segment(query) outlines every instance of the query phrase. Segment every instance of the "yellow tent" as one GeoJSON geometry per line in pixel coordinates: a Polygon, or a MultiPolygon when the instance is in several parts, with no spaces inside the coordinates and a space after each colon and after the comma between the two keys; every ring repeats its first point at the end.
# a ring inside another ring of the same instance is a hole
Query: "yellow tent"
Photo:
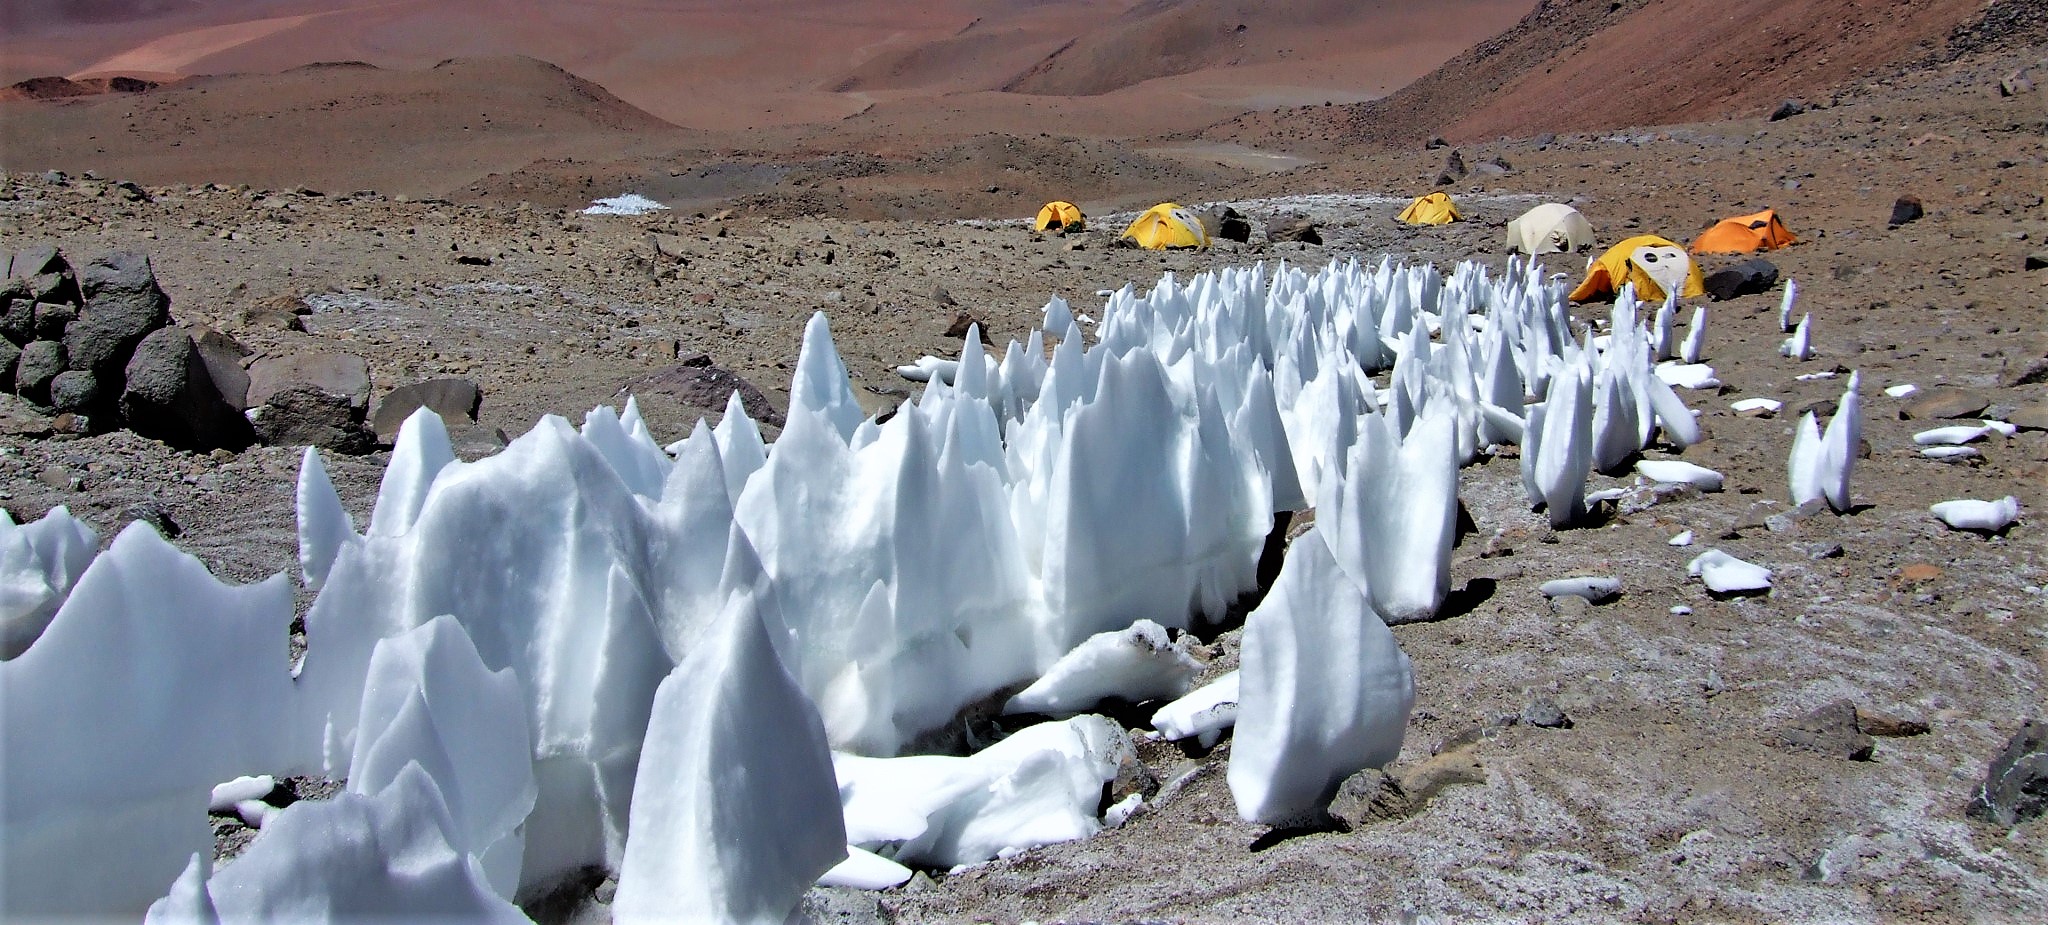
{"type": "Polygon", "coordinates": [[[1035,229],[1041,231],[1051,230],[1080,231],[1085,229],[1085,216],[1075,204],[1065,201],[1053,201],[1044,205],[1038,213],[1034,223],[1035,229]]]}
{"type": "Polygon", "coordinates": [[[1416,199],[1399,214],[1398,221],[1414,225],[1440,225],[1461,220],[1462,216],[1449,196],[1440,190],[1416,199]]]}
{"type": "Polygon", "coordinates": [[[1733,217],[1722,220],[1701,234],[1691,245],[1691,251],[1698,254],[1719,253],[1748,253],[1779,248],[1797,243],[1797,239],[1770,208],[1754,214],[1733,217]]]}
{"type": "Polygon", "coordinates": [[[1195,247],[1207,247],[1210,243],[1209,237],[1199,217],[1186,208],[1175,203],[1161,203],[1141,214],[1123,233],[1121,237],[1133,239],[1140,247],[1152,249],[1195,247]]]}
{"type": "Polygon", "coordinates": [[[1701,271],[1680,246],[1670,240],[1654,235],[1642,235],[1623,240],[1609,249],[1589,266],[1587,277],[1569,296],[1570,301],[1579,302],[1613,298],[1624,283],[1633,283],[1637,297],[1647,301],[1662,301],[1670,290],[1676,289],[1681,297],[1697,297],[1705,294],[1701,271]]]}

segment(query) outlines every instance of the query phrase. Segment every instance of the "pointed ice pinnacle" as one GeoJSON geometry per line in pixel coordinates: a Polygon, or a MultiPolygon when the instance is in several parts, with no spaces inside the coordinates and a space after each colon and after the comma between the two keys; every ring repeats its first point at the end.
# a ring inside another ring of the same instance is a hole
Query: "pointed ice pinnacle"
{"type": "Polygon", "coordinates": [[[1778,323],[1782,333],[1792,332],[1793,328],[1791,318],[1799,287],[1796,281],[1788,278],[1778,311],[1778,323]]]}
{"type": "Polygon", "coordinates": [[[790,399],[790,414],[793,418],[801,409],[819,414],[834,427],[842,441],[850,437],[864,418],[849,384],[849,375],[832,338],[825,315],[822,311],[814,314],[807,324],[797,364],[792,376],[790,399]]]}
{"type": "Polygon", "coordinates": [[[1525,484],[1532,489],[1532,501],[1545,504],[1551,525],[1556,529],[1570,524],[1585,514],[1585,484],[1592,467],[1592,399],[1588,368],[1582,363],[1575,363],[1552,380],[1550,395],[1541,407],[1541,433],[1525,484]]]}
{"type": "Polygon", "coordinates": [[[1706,329],[1707,311],[1705,305],[1695,306],[1686,338],[1680,352],[1680,358],[1684,364],[1700,364],[1704,355],[1704,345],[1706,329]]]}
{"type": "Polygon", "coordinates": [[[309,445],[304,451],[297,486],[296,501],[299,550],[298,557],[302,572],[302,584],[310,590],[318,591],[343,547],[357,538],[352,517],[346,511],[315,447],[309,445]]]}
{"type": "Polygon", "coordinates": [[[1342,572],[1314,528],[1291,545],[1281,575],[1262,604],[1249,616],[1243,636],[1239,716],[1227,779],[1241,819],[1273,825],[1297,824],[1317,818],[1344,779],[1360,769],[1383,766],[1398,756],[1415,696],[1410,661],[1360,590],[1342,572]]]}
{"type": "Polygon", "coordinates": [[[93,562],[98,546],[96,534],[60,504],[32,523],[17,526],[5,512],[0,512],[0,660],[11,659],[31,647],[49,625],[77,580],[93,562]]]}
{"type": "Polygon", "coordinates": [[[1792,500],[1797,505],[1825,497],[1831,509],[1841,513],[1851,508],[1850,480],[1860,445],[1860,374],[1854,372],[1823,437],[1812,413],[1807,413],[1796,427],[1788,470],[1792,500]]]}
{"type": "Polygon", "coordinates": [[[1803,317],[1791,337],[1787,338],[1780,347],[1781,355],[1800,361],[1811,359],[1815,354],[1811,346],[1810,313],[1803,317]]]}
{"type": "Polygon", "coordinates": [[[1433,615],[1449,592],[1451,551],[1457,510],[1457,468],[1450,410],[1435,404],[1419,418],[1405,439],[1398,437],[1386,415],[1367,415],[1359,420],[1360,435],[1334,478],[1325,478],[1318,516],[1319,536],[1330,544],[1335,559],[1354,583],[1364,588],[1373,608],[1390,623],[1414,622],[1433,615]]]}
{"type": "Polygon", "coordinates": [[[831,757],[819,715],[776,655],[751,594],[734,598],[708,637],[660,684],[643,746],[613,914],[620,923],[670,921],[679,916],[707,922],[782,922],[797,906],[807,888],[846,857],[846,837],[831,757]]]}

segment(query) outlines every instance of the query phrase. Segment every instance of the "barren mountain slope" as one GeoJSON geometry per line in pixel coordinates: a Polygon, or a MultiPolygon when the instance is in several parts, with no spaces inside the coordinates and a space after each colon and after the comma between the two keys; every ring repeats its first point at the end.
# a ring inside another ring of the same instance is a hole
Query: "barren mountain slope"
{"type": "MultiPolygon", "coordinates": [[[[1408,145],[1436,135],[1458,142],[1551,132],[1585,131],[1762,114],[1784,98],[1814,95],[1914,59],[1932,58],[1954,32],[1986,15],[1981,0],[1933,0],[1905,4],[1883,0],[1659,0],[1546,0],[1514,27],[1472,47],[1408,86],[1381,99],[1326,112],[1307,110],[1254,113],[1216,127],[1210,134],[1248,143],[1312,148],[1360,142],[1408,145]]],[[[2040,6],[2032,0],[2001,0],[1992,9],[2040,6]]]]}
{"type": "Polygon", "coordinates": [[[544,62],[520,58],[453,60],[421,71],[384,70],[360,64],[315,65],[280,74],[204,78],[142,94],[118,94],[51,101],[0,103],[9,130],[0,135],[0,163],[14,170],[95,170],[148,182],[219,182],[337,190],[373,188],[390,193],[439,194],[490,172],[517,170],[539,157],[616,159],[650,146],[672,148],[683,132],[616,99],[601,87],[544,62]]]}

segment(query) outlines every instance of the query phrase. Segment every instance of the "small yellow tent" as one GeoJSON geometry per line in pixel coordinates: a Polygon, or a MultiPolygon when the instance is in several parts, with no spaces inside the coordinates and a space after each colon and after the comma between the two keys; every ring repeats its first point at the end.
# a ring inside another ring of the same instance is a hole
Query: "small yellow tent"
{"type": "Polygon", "coordinates": [[[1199,217],[1183,206],[1170,202],[1156,205],[1139,216],[1123,233],[1121,237],[1133,239],[1140,247],[1151,249],[1206,247],[1210,244],[1209,237],[1199,217]]]}
{"type": "Polygon", "coordinates": [[[1692,244],[1690,250],[1697,254],[1722,253],[1749,253],[1780,248],[1798,241],[1771,208],[1758,213],[1728,218],[1720,221],[1701,234],[1692,244]]]}
{"type": "Polygon", "coordinates": [[[1053,201],[1044,205],[1038,213],[1034,223],[1035,229],[1041,231],[1053,230],[1080,231],[1085,229],[1085,216],[1075,204],[1065,201],[1053,201]]]}
{"type": "Polygon", "coordinates": [[[1613,298],[1624,283],[1633,283],[1637,297],[1647,301],[1662,301],[1670,290],[1676,289],[1681,297],[1697,297],[1705,294],[1702,275],[1699,268],[1675,242],[1655,235],[1642,235],[1623,240],[1606,251],[1589,267],[1586,279],[1568,296],[1573,303],[1613,298]]]}
{"type": "Polygon", "coordinates": [[[1397,217],[1399,221],[1414,225],[1440,225],[1461,220],[1462,216],[1447,193],[1436,191],[1415,199],[1397,217]]]}

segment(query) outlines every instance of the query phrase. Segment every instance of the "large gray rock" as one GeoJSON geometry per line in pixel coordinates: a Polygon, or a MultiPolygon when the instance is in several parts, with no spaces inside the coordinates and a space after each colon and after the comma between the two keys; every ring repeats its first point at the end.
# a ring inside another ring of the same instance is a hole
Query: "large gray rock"
{"type": "Polygon", "coordinates": [[[59,413],[93,413],[101,395],[100,383],[92,373],[78,370],[68,370],[54,377],[49,384],[50,406],[59,413]]]}
{"type": "Polygon", "coordinates": [[[157,284],[147,255],[135,252],[119,252],[94,259],[83,267],[80,278],[84,309],[66,330],[64,338],[71,368],[89,370],[109,375],[119,374],[140,341],[149,333],[165,326],[169,320],[169,298],[157,284]]]}
{"type": "Polygon", "coordinates": [[[1278,217],[1269,221],[1265,227],[1268,242],[1298,241],[1303,243],[1321,245],[1323,241],[1317,225],[1307,217],[1302,215],[1289,215],[1278,217]]]}
{"type": "Polygon", "coordinates": [[[1768,742],[1781,748],[1812,752],[1836,758],[1863,761],[1871,760],[1874,750],[1874,739],[1859,728],[1855,705],[1846,699],[1819,708],[1772,731],[1768,742]]]}
{"type": "Polygon", "coordinates": [[[20,295],[0,298],[0,337],[18,346],[26,343],[33,338],[34,318],[34,302],[29,299],[25,287],[20,287],[20,295]]]}
{"type": "Polygon", "coordinates": [[[392,443],[404,421],[420,408],[425,407],[439,415],[446,423],[453,425],[463,420],[476,421],[483,395],[476,383],[467,379],[450,377],[433,379],[400,386],[387,393],[370,416],[370,425],[381,443],[392,443]]]}
{"type": "Polygon", "coordinates": [[[0,392],[11,392],[13,387],[15,367],[22,350],[11,341],[0,337],[0,392]]]}
{"type": "Polygon", "coordinates": [[[33,341],[24,347],[16,365],[14,385],[16,393],[39,403],[47,402],[49,383],[67,367],[64,345],[54,341],[33,341]]]}
{"type": "Polygon", "coordinates": [[[119,403],[124,424],[136,433],[188,450],[243,449],[255,436],[247,419],[220,395],[190,335],[176,328],[162,328],[143,338],[124,370],[126,384],[119,403]]]}
{"type": "Polygon", "coordinates": [[[58,250],[54,243],[45,242],[31,245],[13,253],[6,275],[10,277],[29,278],[52,272],[59,272],[66,268],[58,250]]]}
{"type": "Polygon", "coordinates": [[[38,302],[32,304],[33,318],[33,336],[38,339],[53,340],[62,340],[65,331],[77,318],[80,313],[79,306],[63,303],[38,302]]]}
{"type": "Polygon", "coordinates": [[[754,384],[730,371],[711,365],[709,357],[701,357],[701,363],[695,360],[658,370],[629,382],[619,389],[613,399],[623,401],[628,395],[637,396],[643,407],[650,406],[652,396],[666,396],[681,404],[685,413],[714,414],[724,411],[729,395],[737,392],[748,415],[759,423],[780,427],[785,421],[784,416],[754,384]]]}
{"type": "Polygon", "coordinates": [[[2026,721],[1989,765],[1984,780],[1975,791],[1966,809],[1966,815],[2001,825],[2010,826],[2038,817],[2048,810],[2048,725],[2038,720],[2026,721]]]}
{"type": "Polygon", "coordinates": [[[248,408],[249,376],[242,363],[252,350],[231,337],[211,328],[201,328],[194,340],[199,356],[222,399],[238,412],[248,408]]]}
{"type": "Polygon", "coordinates": [[[1939,386],[1916,393],[1899,408],[1900,418],[1925,420],[1973,417],[1981,415],[1990,404],[1989,398],[1982,393],[1951,386],[1939,386]]]}
{"type": "Polygon", "coordinates": [[[362,357],[336,352],[305,352],[260,358],[250,365],[247,405],[251,407],[268,404],[273,396],[283,391],[308,387],[343,397],[358,410],[357,419],[361,419],[368,406],[370,383],[368,364],[362,357]]]}
{"type": "Polygon", "coordinates": [[[376,449],[376,435],[364,427],[362,411],[345,396],[308,385],[298,385],[267,395],[260,407],[253,409],[255,433],[266,444],[284,446],[311,446],[346,454],[364,454],[376,449]]]}

